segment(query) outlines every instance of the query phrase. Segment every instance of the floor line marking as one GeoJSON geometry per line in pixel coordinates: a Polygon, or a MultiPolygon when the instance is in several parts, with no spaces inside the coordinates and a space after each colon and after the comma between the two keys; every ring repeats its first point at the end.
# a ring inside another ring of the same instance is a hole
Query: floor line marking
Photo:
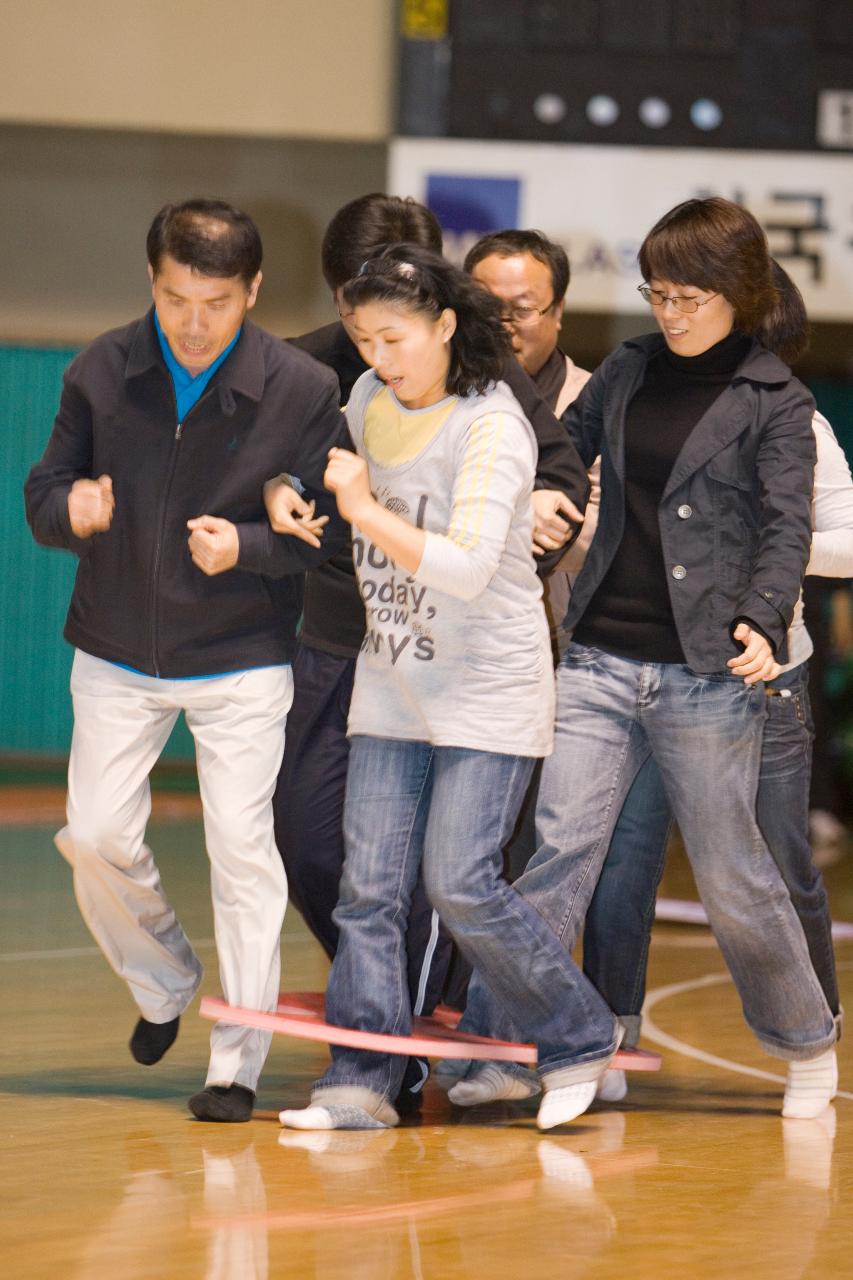
{"type": "MultiPolygon", "coordinates": [[[[707,1064],[755,1078],[782,1084],[786,1083],[785,1077],[710,1054],[662,1031],[648,1015],[652,1008],[665,999],[702,988],[732,981],[730,975],[726,973],[706,975],[700,978],[663,986],[648,993],[642,1009],[642,1035],[651,1042],[707,1064]]],[[[853,1101],[853,1093],[839,1090],[835,1097],[853,1101]]]]}
{"type": "MultiPolygon", "coordinates": [[[[656,921],[681,924],[710,925],[703,903],[692,900],[662,898],[656,900],[655,917],[656,921]]],[[[832,939],[837,942],[853,939],[853,922],[833,921],[831,925],[832,939]]]]}

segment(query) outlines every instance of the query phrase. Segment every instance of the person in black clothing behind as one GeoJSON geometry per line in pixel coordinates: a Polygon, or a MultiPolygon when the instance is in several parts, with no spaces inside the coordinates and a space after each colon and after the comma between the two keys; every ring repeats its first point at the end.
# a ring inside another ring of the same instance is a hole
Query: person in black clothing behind
{"type": "MultiPolygon", "coordinates": [[[[356,659],[364,636],[365,620],[350,553],[345,551],[306,576],[303,628],[294,665],[295,695],[288,722],[284,759],[275,796],[276,839],[288,874],[291,898],[330,958],[335,954],[338,931],[333,919],[344,856],[342,821],[348,754],[346,727],[356,659]]],[[[322,242],[322,271],[339,311],[340,321],[291,341],[337,372],[344,405],[355,381],[367,369],[350,332],[351,319],[343,301],[343,287],[381,246],[407,241],[441,252],[442,232],[433,213],[415,201],[373,192],[345,205],[330,222],[322,242]]],[[[503,376],[534,428],[539,448],[536,541],[546,554],[540,558],[544,570],[550,570],[576,532],[590,490],[586,472],[567,434],[516,360],[509,358],[503,376]]],[[[452,949],[420,885],[414,897],[407,940],[413,1013],[429,1014],[441,997],[452,949]]],[[[267,485],[267,507],[273,528],[319,545],[323,521],[313,519],[313,508],[288,484],[278,479],[267,485]]],[[[410,1071],[403,1089],[418,1093],[426,1077],[426,1069],[410,1071]]]]}

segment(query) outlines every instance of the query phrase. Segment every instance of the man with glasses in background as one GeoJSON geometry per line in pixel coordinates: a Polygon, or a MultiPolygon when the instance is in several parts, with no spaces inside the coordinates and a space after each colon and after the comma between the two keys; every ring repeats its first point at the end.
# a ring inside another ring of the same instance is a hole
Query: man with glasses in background
{"type": "MultiPolygon", "coordinates": [[[[466,256],[463,269],[504,304],[503,319],[509,331],[515,357],[557,418],[575,400],[592,374],[578,366],[558,346],[571,269],[565,250],[538,231],[508,229],[489,234],[477,241],[466,256]]],[[[580,570],[596,524],[599,461],[590,470],[591,491],[581,532],[545,583],[545,600],[556,661],[560,645],[560,625],[567,610],[572,582],[580,570]]],[[[522,873],[536,848],[534,824],[539,769],[538,765],[507,852],[507,872],[512,880],[522,873]]],[[[538,546],[552,550],[563,543],[568,526],[556,508],[551,528],[537,533],[538,546]]]]}

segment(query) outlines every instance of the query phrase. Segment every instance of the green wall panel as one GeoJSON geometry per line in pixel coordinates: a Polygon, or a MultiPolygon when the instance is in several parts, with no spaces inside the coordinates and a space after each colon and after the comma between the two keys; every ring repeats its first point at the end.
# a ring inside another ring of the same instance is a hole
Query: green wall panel
{"type": "MultiPolygon", "coordinates": [[[[61,636],[76,567],[76,558],[69,553],[37,547],[25,522],[22,486],[31,465],[42,455],[59,402],[63,373],[75,350],[0,347],[0,437],[3,443],[0,471],[0,555],[4,569],[0,575],[0,753],[65,755],[70,743],[72,719],[68,680],[73,652],[61,636]]],[[[170,759],[189,759],[193,756],[192,740],[181,719],[163,755],[170,759]]]]}
{"type": "MultiPolygon", "coordinates": [[[[58,404],[63,371],[75,352],[71,350],[0,346],[0,429],[3,445],[0,473],[0,553],[4,570],[0,576],[0,753],[57,755],[66,753],[70,742],[71,710],[68,682],[72,653],[61,635],[76,564],[72,555],[35,546],[25,522],[22,493],[23,482],[32,463],[42,454],[58,404]]],[[[853,386],[822,379],[811,384],[819,406],[832,423],[849,456],[853,457],[853,386]]],[[[181,719],[163,755],[172,760],[192,759],[192,740],[181,719]]]]}

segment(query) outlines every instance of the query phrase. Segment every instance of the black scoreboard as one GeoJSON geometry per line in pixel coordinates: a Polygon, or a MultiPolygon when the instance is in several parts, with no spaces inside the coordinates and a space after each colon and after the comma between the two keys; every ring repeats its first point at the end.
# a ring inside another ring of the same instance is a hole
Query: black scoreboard
{"type": "Polygon", "coordinates": [[[607,144],[783,150],[853,150],[853,0],[402,0],[400,7],[400,81],[397,135],[607,144]]]}

